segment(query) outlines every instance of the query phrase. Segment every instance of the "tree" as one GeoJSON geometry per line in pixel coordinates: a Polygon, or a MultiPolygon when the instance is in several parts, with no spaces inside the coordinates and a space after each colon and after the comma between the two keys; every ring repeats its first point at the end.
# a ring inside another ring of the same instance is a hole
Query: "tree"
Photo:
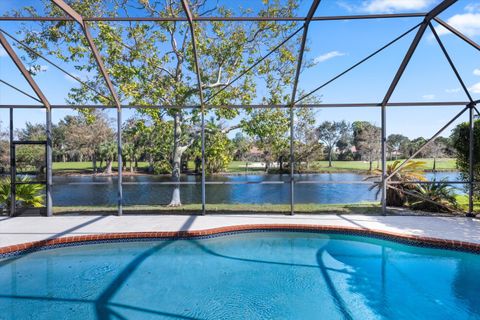
{"type": "MultiPolygon", "coordinates": [[[[45,169],[45,150],[43,146],[37,145],[19,145],[16,148],[15,158],[16,166],[19,170],[25,170],[30,171],[33,167],[36,174],[44,173],[45,169]]],[[[46,129],[44,124],[33,124],[27,121],[25,128],[16,130],[16,135],[19,141],[46,141],[46,129]]]]}
{"type": "Polygon", "coordinates": [[[363,123],[356,127],[356,138],[358,150],[363,160],[369,161],[369,171],[373,171],[373,161],[378,160],[380,156],[381,152],[381,128],[369,123],[363,123]]]}
{"type": "Polygon", "coordinates": [[[337,143],[342,139],[344,139],[348,134],[350,129],[350,125],[345,121],[336,122],[324,121],[317,129],[317,137],[326,147],[328,154],[329,167],[332,167],[332,159],[333,153],[337,143]]]}
{"type": "Polygon", "coordinates": [[[402,151],[405,150],[410,141],[409,138],[400,134],[392,134],[387,137],[387,143],[388,149],[390,152],[390,158],[393,159],[397,160],[398,159],[398,155],[401,155],[401,158],[405,156],[402,151]]]}
{"type": "MultiPolygon", "coordinates": [[[[408,156],[410,156],[412,155],[424,145],[427,141],[426,139],[422,137],[418,137],[410,141],[410,143],[408,149],[408,156]]],[[[425,149],[418,153],[417,157],[420,158],[425,158],[426,156],[426,149],[425,149]]]]}
{"type": "Polygon", "coordinates": [[[104,113],[100,111],[95,111],[88,117],[82,114],[75,116],[70,116],[65,118],[62,125],[66,125],[65,141],[66,149],[72,152],[78,153],[80,157],[80,161],[83,161],[83,156],[86,155],[91,159],[94,173],[97,173],[97,159],[99,152],[99,148],[101,144],[107,141],[112,141],[114,137],[114,132],[110,126],[109,121],[104,113]]]}
{"type": "Polygon", "coordinates": [[[290,120],[289,119],[288,110],[276,109],[263,109],[259,110],[255,110],[251,115],[251,119],[243,121],[242,126],[246,134],[253,138],[257,147],[263,151],[263,159],[265,163],[265,172],[268,172],[272,163],[279,160],[283,156],[288,153],[289,139],[288,137],[290,120]]]}
{"type": "Polygon", "coordinates": [[[424,152],[425,155],[430,158],[433,158],[433,165],[432,169],[434,173],[436,170],[436,161],[437,159],[446,155],[445,151],[447,147],[442,141],[437,138],[437,139],[433,141],[428,145],[425,147],[424,152]]]}
{"type": "Polygon", "coordinates": [[[112,141],[108,141],[99,145],[99,148],[98,153],[102,160],[105,160],[106,164],[104,171],[105,174],[111,174],[112,172],[112,167],[113,161],[114,161],[117,154],[117,146],[116,142],[112,141]]]}
{"type": "MultiPolygon", "coordinates": [[[[465,122],[458,125],[454,128],[450,137],[452,144],[455,149],[456,162],[461,174],[462,180],[468,182],[469,180],[469,153],[469,124],[465,122]]],[[[480,120],[475,120],[474,125],[474,149],[473,159],[474,157],[473,167],[474,181],[480,181],[480,120]]],[[[474,195],[477,199],[480,198],[480,184],[473,184],[474,195]]],[[[468,190],[469,186],[467,184],[466,189],[468,190]]]]}
{"type": "Polygon", "coordinates": [[[304,168],[308,171],[309,165],[314,160],[319,158],[323,150],[323,145],[318,140],[315,124],[315,113],[313,109],[307,108],[300,108],[295,110],[295,116],[296,120],[294,124],[294,156],[296,164],[296,170],[301,172],[304,168]]]}
{"type": "MultiPolygon", "coordinates": [[[[205,135],[205,169],[207,173],[217,173],[223,170],[225,170],[233,159],[234,147],[232,142],[227,136],[222,125],[215,122],[215,119],[211,119],[206,122],[205,135]]],[[[201,158],[201,141],[196,141],[193,150],[193,159],[201,158]]]]}
{"type": "Polygon", "coordinates": [[[241,132],[237,132],[235,136],[232,140],[234,150],[234,154],[233,159],[239,161],[244,161],[248,160],[248,154],[251,149],[252,145],[252,141],[246,136],[241,132]]]}
{"type": "MultiPolygon", "coordinates": [[[[119,96],[122,101],[137,105],[160,105],[177,106],[198,105],[199,90],[195,75],[195,65],[188,22],[163,22],[154,24],[98,22],[90,26],[107,69],[118,90],[119,96]]],[[[297,22],[281,23],[269,21],[247,24],[230,21],[214,21],[208,24],[194,24],[202,74],[203,90],[211,105],[248,104],[253,102],[257,93],[257,79],[264,81],[262,102],[272,104],[289,102],[290,94],[289,86],[294,78],[299,38],[295,38],[285,44],[266,59],[255,69],[244,75],[240,81],[231,81],[241,70],[245,70],[266,50],[271,49],[297,27],[297,22]]],[[[86,82],[105,95],[109,95],[93,58],[89,53],[83,34],[75,24],[64,22],[40,22],[41,30],[34,30],[24,23],[22,30],[26,44],[45,54],[52,54],[88,74],[86,82]]],[[[155,124],[173,119],[173,145],[171,149],[172,180],[179,183],[182,155],[199,138],[199,130],[184,130],[192,127],[199,117],[199,109],[172,108],[161,109],[141,109],[141,113],[149,117],[155,124]]],[[[128,12],[128,7],[134,5],[147,16],[177,17],[185,14],[180,1],[167,0],[163,2],[138,0],[116,2],[114,6],[99,0],[74,0],[69,3],[76,11],[85,16],[114,16],[119,11],[128,12]]],[[[285,4],[275,1],[264,7],[241,10],[240,14],[256,10],[259,16],[293,17],[299,4],[293,0],[285,4]]],[[[105,98],[83,86],[70,90],[68,103],[83,104],[88,102],[111,103],[105,98]]],[[[193,15],[201,15],[205,12],[215,11],[219,16],[230,16],[234,12],[222,6],[212,7],[203,0],[193,0],[188,2],[193,15]]],[[[213,109],[214,115],[230,120],[239,114],[238,109],[213,109]]],[[[178,183],[174,188],[170,205],[175,206],[181,205],[178,183]]],[[[44,0],[45,14],[55,14],[60,10],[48,1],[44,0]]],[[[37,15],[34,8],[28,7],[26,11],[37,15]]],[[[247,117],[253,110],[246,109],[247,117]]]]}
{"type": "Polygon", "coordinates": [[[6,169],[4,168],[8,168],[10,163],[10,152],[9,139],[9,135],[8,131],[3,129],[1,121],[0,122],[0,173],[6,169]]]}

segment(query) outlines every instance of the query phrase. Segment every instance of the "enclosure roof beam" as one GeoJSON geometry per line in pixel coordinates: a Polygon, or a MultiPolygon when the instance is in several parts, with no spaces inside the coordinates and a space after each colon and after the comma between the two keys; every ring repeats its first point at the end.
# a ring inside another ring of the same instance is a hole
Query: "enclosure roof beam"
{"type": "Polygon", "coordinates": [[[49,102],[29,72],[25,67],[21,60],[15,52],[2,33],[0,33],[0,42],[7,53],[13,61],[17,67],[31,87],[40,100],[43,105],[48,109],[50,109],[50,104],[49,102]]]}
{"type": "Polygon", "coordinates": [[[91,90],[95,92],[100,96],[108,100],[113,102],[112,98],[106,96],[94,88],[84,81],[83,81],[55,63],[41,54],[31,48],[23,42],[18,39],[3,29],[0,28],[0,32],[4,33],[5,35],[22,47],[27,51],[32,54],[42,59],[71,78],[80,83],[91,90]]]}
{"type": "Polygon", "coordinates": [[[28,97],[40,103],[42,103],[43,102],[39,99],[20,89],[14,85],[5,81],[1,79],[0,78],[0,82],[9,87],[19,92],[28,97]]]}
{"type": "Polygon", "coordinates": [[[441,19],[437,17],[433,18],[433,19],[445,28],[466,42],[472,46],[476,49],[480,51],[480,45],[473,41],[473,40],[466,36],[456,29],[441,19]]]}
{"type": "Polygon", "coordinates": [[[473,99],[468,90],[453,61],[447,51],[444,45],[432,24],[430,21],[429,26],[441,49],[449,63],[457,78],[462,88],[469,99],[471,103],[473,103],[473,99]]]}
{"type": "Polygon", "coordinates": [[[415,51],[429,24],[432,19],[452,5],[458,0],[444,0],[427,14],[408,50],[400,66],[395,75],[383,100],[382,104],[385,105],[389,101],[405,70],[415,51]]]}
{"type": "Polygon", "coordinates": [[[397,37],[385,45],[359,61],[350,67],[343,71],[309,92],[300,97],[299,99],[294,102],[296,104],[301,101],[310,96],[319,90],[323,88],[336,80],[349,72],[365,62],[381,52],[395,43],[404,37],[417,28],[421,23],[416,25],[397,37]]]}
{"type": "Polygon", "coordinates": [[[263,61],[275,52],[286,43],[301,31],[304,27],[303,25],[295,31],[282,41],[273,48],[267,53],[258,59],[252,64],[224,86],[206,99],[205,103],[207,103],[213,99],[216,96],[228,88],[234,83],[237,81],[253,69],[263,61]]]}
{"type": "Polygon", "coordinates": [[[299,56],[297,62],[297,64],[293,86],[291,98],[291,104],[293,108],[295,101],[297,88],[300,74],[302,66],[304,53],[308,32],[308,28],[312,18],[315,12],[319,5],[321,0],[314,0],[310,8],[305,20],[301,42],[300,47],[299,56]]]}
{"type": "Polygon", "coordinates": [[[402,162],[398,167],[385,178],[385,181],[388,181],[390,179],[402,169],[407,163],[413,159],[423,150],[437,139],[440,134],[454,122],[470,108],[467,106],[464,108],[454,117],[446,124],[439,130],[415,152],[408,158],[402,162]]]}
{"type": "MultiPolygon", "coordinates": [[[[424,17],[429,13],[400,13],[398,14],[378,14],[356,15],[321,16],[311,17],[310,21],[325,21],[348,20],[378,19],[401,18],[407,18],[424,17]]],[[[252,17],[215,17],[200,16],[196,17],[192,17],[192,21],[208,22],[223,21],[253,22],[258,21],[277,21],[281,22],[296,21],[306,21],[306,17],[262,17],[258,16],[252,17]]],[[[88,22],[97,22],[101,21],[108,22],[112,22],[114,21],[121,22],[187,22],[189,18],[181,17],[82,17],[83,21],[88,22]]],[[[68,17],[38,16],[33,17],[11,16],[1,16],[0,21],[75,21],[75,19],[68,17]]]]}
{"type": "MultiPolygon", "coordinates": [[[[392,107],[425,107],[460,106],[464,107],[470,103],[467,101],[440,101],[438,102],[390,102],[385,106],[392,107]]],[[[367,107],[381,107],[382,103],[320,103],[316,104],[296,104],[295,107],[300,108],[344,108],[367,107]]],[[[289,108],[292,104],[283,104],[265,105],[258,104],[254,105],[205,105],[206,109],[239,108],[237,109],[260,108],[289,108]]],[[[201,106],[195,105],[121,105],[122,108],[141,109],[197,109],[201,106]]],[[[116,108],[116,105],[80,105],[56,104],[51,106],[51,108],[64,109],[105,109],[116,108]]],[[[0,108],[38,108],[38,105],[24,104],[14,105],[8,104],[0,104],[0,108]]]]}
{"type": "Polygon", "coordinates": [[[103,61],[97,48],[93,40],[93,38],[89,30],[88,26],[85,22],[82,16],[62,0],[52,0],[54,3],[81,26],[87,41],[92,51],[92,53],[101,72],[106,82],[108,88],[114,100],[116,107],[120,109],[121,108],[121,104],[117,94],[114,88],[107,70],[104,65],[103,61]]]}

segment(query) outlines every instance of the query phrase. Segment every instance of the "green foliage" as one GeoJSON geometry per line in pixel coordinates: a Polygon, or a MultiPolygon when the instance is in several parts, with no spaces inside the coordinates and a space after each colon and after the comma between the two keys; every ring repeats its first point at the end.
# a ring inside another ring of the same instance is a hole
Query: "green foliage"
{"type": "MultiPolygon", "coordinates": [[[[458,125],[453,130],[451,135],[452,145],[455,151],[455,155],[458,167],[463,181],[469,181],[469,124],[465,122],[458,125]]],[[[474,166],[473,164],[474,181],[480,181],[480,120],[476,120],[474,123],[474,166]]],[[[480,199],[480,184],[474,184],[474,195],[476,199],[480,199]]]]}
{"type": "MultiPolygon", "coordinates": [[[[410,160],[393,175],[390,179],[391,182],[402,182],[425,181],[424,170],[425,162],[421,161],[416,161],[410,160]]],[[[418,187],[416,184],[394,184],[391,188],[387,188],[386,201],[387,206],[392,206],[399,207],[404,206],[407,202],[408,196],[404,191],[410,192],[418,187]]],[[[377,189],[376,197],[378,197],[382,189],[382,185],[381,181],[377,181],[382,174],[381,170],[375,170],[373,175],[366,178],[366,180],[377,180],[370,188],[370,190],[377,189]]],[[[388,163],[386,173],[388,177],[397,170],[403,162],[399,160],[397,160],[392,163],[388,163]]]]}
{"type": "Polygon", "coordinates": [[[454,191],[445,181],[435,182],[436,183],[422,185],[422,184],[417,185],[415,189],[411,193],[419,197],[409,196],[409,203],[410,207],[416,210],[435,212],[452,212],[459,208],[454,191]]]}
{"type": "MultiPolygon", "coordinates": [[[[39,184],[18,184],[16,187],[16,207],[40,207],[44,206],[44,197],[42,194],[43,189],[44,191],[44,186],[39,184]]],[[[10,178],[0,179],[0,206],[5,206],[3,207],[9,208],[11,203],[10,190],[10,178]]],[[[20,178],[20,182],[31,182],[32,180],[27,177],[20,178]]]]}
{"type": "Polygon", "coordinates": [[[255,143],[259,149],[263,151],[263,159],[266,164],[266,170],[268,170],[271,163],[278,160],[283,155],[288,154],[289,138],[289,126],[290,122],[289,117],[288,110],[276,109],[262,109],[253,111],[250,121],[243,120],[242,125],[244,132],[249,136],[254,139],[255,143]]]}
{"type": "Polygon", "coordinates": [[[153,164],[153,170],[154,174],[166,174],[171,173],[172,169],[171,163],[165,160],[161,160],[159,161],[155,161],[153,164]]]}
{"type": "MultiPolygon", "coordinates": [[[[207,173],[217,173],[226,170],[233,159],[235,150],[234,142],[228,138],[227,134],[223,131],[221,126],[217,125],[213,119],[206,122],[205,135],[205,169],[207,173]]],[[[201,140],[196,138],[191,151],[187,154],[190,159],[201,158],[201,140]]]]}

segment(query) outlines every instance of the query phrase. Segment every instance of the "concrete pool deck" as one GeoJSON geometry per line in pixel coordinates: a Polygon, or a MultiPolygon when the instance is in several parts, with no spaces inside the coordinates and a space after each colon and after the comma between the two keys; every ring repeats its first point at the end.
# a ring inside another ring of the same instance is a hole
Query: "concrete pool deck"
{"type": "Polygon", "coordinates": [[[27,243],[42,241],[61,243],[58,239],[74,238],[92,240],[101,239],[97,236],[119,233],[152,233],[147,236],[153,237],[163,232],[171,232],[186,231],[198,234],[209,234],[199,232],[204,230],[221,228],[225,231],[234,226],[249,226],[254,228],[259,226],[309,228],[339,228],[404,236],[437,239],[473,244],[480,248],[480,220],[466,217],[403,216],[371,216],[350,214],[346,215],[335,214],[321,215],[303,215],[299,214],[294,216],[278,215],[250,215],[231,214],[227,215],[209,215],[205,216],[191,215],[134,215],[118,217],[105,215],[101,216],[68,216],[40,217],[0,217],[0,249],[27,243]]]}

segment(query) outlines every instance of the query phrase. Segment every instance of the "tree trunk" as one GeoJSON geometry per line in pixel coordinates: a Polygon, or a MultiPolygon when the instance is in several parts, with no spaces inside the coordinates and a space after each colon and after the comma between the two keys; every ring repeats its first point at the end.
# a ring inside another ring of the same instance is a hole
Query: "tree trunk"
{"type": "Polygon", "coordinates": [[[105,171],[104,173],[107,174],[111,174],[112,172],[112,165],[113,161],[109,159],[110,160],[107,160],[105,171]]]}
{"type": "Polygon", "coordinates": [[[94,153],[92,157],[92,161],[93,173],[97,173],[97,164],[96,153],[94,153]]]}
{"type": "Polygon", "coordinates": [[[329,148],[328,156],[329,166],[330,167],[332,167],[332,149],[334,148],[329,148]]]}
{"type": "Polygon", "coordinates": [[[171,200],[168,206],[173,207],[178,207],[182,205],[181,201],[180,192],[180,180],[181,160],[182,154],[185,149],[180,147],[181,129],[181,115],[178,111],[174,116],[174,143],[172,155],[172,182],[179,183],[174,185],[174,187],[171,200]]]}
{"type": "Polygon", "coordinates": [[[433,161],[433,172],[436,172],[436,159],[434,156],[433,161]]]}
{"type": "Polygon", "coordinates": [[[370,160],[369,163],[369,171],[371,172],[373,168],[373,160],[370,160]]]}
{"type": "Polygon", "coordinates": [[[131,161],[130,159],[130,172],[134,172],[133,163],[132,159],[131,161]]]}

